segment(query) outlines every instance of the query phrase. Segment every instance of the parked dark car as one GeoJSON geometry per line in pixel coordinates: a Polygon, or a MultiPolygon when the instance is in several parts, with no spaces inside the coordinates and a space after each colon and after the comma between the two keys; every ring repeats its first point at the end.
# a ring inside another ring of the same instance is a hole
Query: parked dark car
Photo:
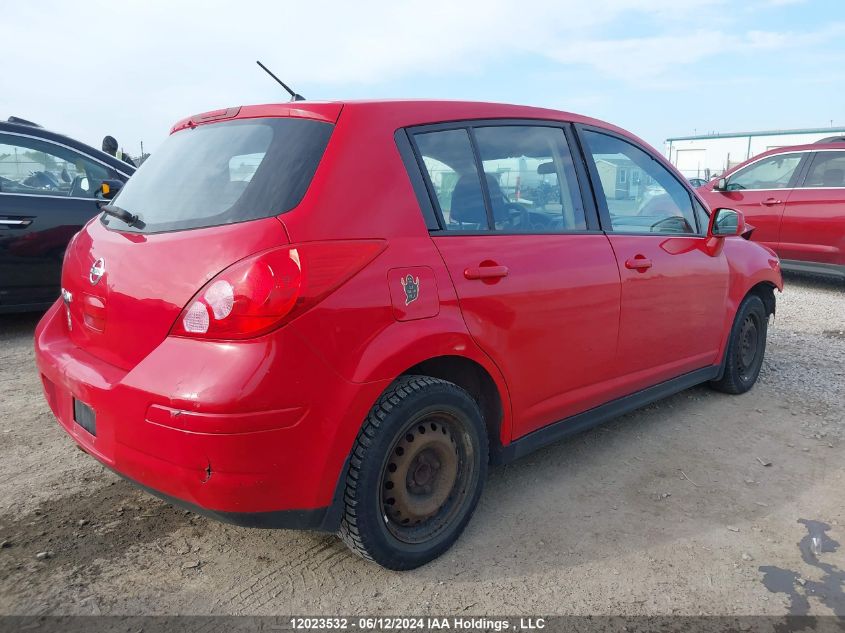
{"type": "Polygon", "coordinates": [[[59,295],[62,260],[69,240],[92,217],[98,213],[95,195],[104,180],[126,181],[134,172],[135,168],[105,153],[73,139],[47,130],[33,123],[13,117],[0,124],[0,313],[46,309],[59,295]]]}

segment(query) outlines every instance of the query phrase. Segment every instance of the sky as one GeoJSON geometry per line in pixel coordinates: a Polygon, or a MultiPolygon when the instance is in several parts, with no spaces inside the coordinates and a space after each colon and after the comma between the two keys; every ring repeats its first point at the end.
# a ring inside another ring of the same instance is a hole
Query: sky
{"type": "Polygon", "coordinates": [[[42,0],[4,3],[0,32],[4,52],[0,72],[0,120],[14,114],[99,147],[103,136],[111,133],[131,155],[156,149],[176,121],[188,115],[234,105],[287,101],[288,95],[254,63],[258,59],[309,100],[381,98],[436,98],[507,102],[555,108],[600,118],[629,129],[662,151],[665,138],[690,134],[809,127],[845,126],[845,0],[452,0],[257,1],[184,1],[42,0]]]}

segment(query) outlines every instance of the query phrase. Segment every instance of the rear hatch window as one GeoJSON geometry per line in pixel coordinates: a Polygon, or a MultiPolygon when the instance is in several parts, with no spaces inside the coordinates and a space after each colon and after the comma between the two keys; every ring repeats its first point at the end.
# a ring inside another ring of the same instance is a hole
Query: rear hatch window
{"type": "Polygon", "coordinates": [[[295,207],[305,194],[327,145],[333,124],[301,118],[256,118],[200,125],[173,133],[145,162],[114,199],[113,204],[137,216],[139,221],[130,226],[118,218],[103,214],[101,221],[110,228],[130,232],[151,233],[182,230],[236,223],[280,214],[295,207]]]}

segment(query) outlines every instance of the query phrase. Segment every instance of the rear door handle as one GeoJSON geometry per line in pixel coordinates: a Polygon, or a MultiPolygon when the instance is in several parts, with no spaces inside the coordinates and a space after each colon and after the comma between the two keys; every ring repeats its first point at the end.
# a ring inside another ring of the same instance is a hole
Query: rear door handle
{"type": "Polygon", "coordinates": [[[642,272],[652,267],[652,261],[644,256],[642,255],[636,255],[635,257],[628,259],[625,263],[625,268],[635,270],[642,272]]]}
{"type": "Polygon", "coordinates": [[[779,199],[773,198],[767,198],[761,202],[762,205],[769,206],[777,205],[782,203],[783,202],[779,199]]]}
{"type": "Polygon", "coordinates": [[[480,280],[506,277],[509,273],[509,269],[505,266],[480,266],[465,269],[464,274],[465,278],[469,280],[480,280]]]}
{"type": "Polygon", "coordinates": [[[0,226],[4,226],[25,227],[32,223],[32,219],[4,219],[0,218],[0,226]]]}

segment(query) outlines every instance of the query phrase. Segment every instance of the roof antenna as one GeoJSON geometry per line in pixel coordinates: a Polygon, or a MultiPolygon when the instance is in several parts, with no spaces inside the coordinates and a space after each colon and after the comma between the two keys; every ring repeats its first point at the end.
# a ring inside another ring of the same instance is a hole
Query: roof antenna
{"type": "Polygon", "coordinates": [[[260,61],[255,62],[268,74],[286,90],[291,96],[291,101],[304,101],[305,99],[301,94],[296,93],[273,73],[260,61]]]}

